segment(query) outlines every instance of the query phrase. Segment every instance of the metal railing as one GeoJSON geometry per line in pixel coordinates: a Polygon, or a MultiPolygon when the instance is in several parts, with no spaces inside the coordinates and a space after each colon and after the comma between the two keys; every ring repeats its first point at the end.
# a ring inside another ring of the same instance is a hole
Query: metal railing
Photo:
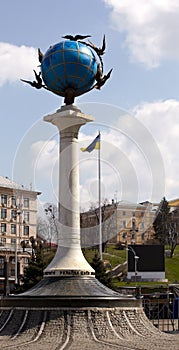
{"type": "Polygon", "coordinates": [[[158,328],[162,331],[166,332],[179,331],[179,298],[175,298],[172,294],[173,293],[168,293],[168,294],[164,296],[160,296],[160,298],[157,298],[157,294],[154,298],[149,298],[145,297],[143,300],[143,307],[146,314],[150,321],[158,328]]]}

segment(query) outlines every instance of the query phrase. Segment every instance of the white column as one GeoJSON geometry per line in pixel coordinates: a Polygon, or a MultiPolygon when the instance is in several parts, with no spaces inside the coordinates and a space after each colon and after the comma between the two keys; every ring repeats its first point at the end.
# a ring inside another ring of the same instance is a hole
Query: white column
{"type": "Polygon", "coordinates": [[[85,259],[81,250],[80,237],[80,223],[79,200],[79,179],[78,138],[78,134],[80,127],[88,122],[93,121],[93,118],[83,113],[73,105],[68,106],[64,106],[54,114],[45,116],[44,120],[53,124],[60,130],[59,171],[59,206],[58,247],[56,255],[44,272],[44,276],[79,275],[94,275],[94,271],[85,259]]]}

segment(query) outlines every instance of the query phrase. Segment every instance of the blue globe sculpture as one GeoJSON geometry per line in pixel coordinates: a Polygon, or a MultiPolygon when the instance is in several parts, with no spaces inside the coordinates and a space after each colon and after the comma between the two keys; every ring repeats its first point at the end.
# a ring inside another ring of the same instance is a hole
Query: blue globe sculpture
{"type": "Polygon", "coordinates": [[[95,55],[91,49],[84,44],[77,41],[68,40],[56,44],[50,47],[44,55],[41,64],[41,71],[43,80],[45,84],[48,89],[56,94],[61,96],[74,95],[74,97],[78,96],[90,90],[93,86],[95,82],[95,77],[97,73],[97,69],[98,63],[96,59],[95,55]]]}

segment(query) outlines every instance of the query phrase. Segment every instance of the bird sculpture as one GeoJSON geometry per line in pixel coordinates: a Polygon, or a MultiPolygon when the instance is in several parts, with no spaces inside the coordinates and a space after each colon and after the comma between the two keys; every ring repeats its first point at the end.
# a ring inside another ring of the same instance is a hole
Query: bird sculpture
{"type": "Polygon", "coordinates": [[[74,35],[64,35],[66,36],[62,36],[62,38],[68,39],[72,41],[76,41],[85,39],[91,37],[91,35],[84,35],[86,36],[82,35],[78,35],[72,36],[74,35]]]}
{"type": "Polygon", "coordinates": [[[100,64],[98,64],[97,67],[97,72],[95,78],[97,82],[97,84],[101,82],[103,74],[103,73],[100,67],[100,64]]]}
{"type": "Polygon", "coordinates": [[[113,69],[112,68],[109,72],[100,79],[98,80],[94,87],[99,90],[101,89],[101,88],[106,82],[110,77],[111,74],[113,69]]]}
{"type": "Polygon", "coordinates": [[[88,46],[89,46],[99,55],[97,56],[102,56],[105,52],[106,47],[105,34],[103,37],[103,43],[101,48],[99,48],[95,45],[89,40],[87,41],[89,42],[88,46]]]}
{"type": "Polygon", "coordinates": [[[103,37],[103,41],[101,49],[99,46],[99,48],[89,40],[87,41],[90,43],[86,43],[86,45],[93,49],[95,51],[99,58],[101,65],[102,71],[103,73],[103,64],[102,57],[100,56],[104,55],[106,47],[106,45],[105,34],[103,37]]]}
{"type": "Polygon", "coordinates": [[[38,54],[39,62],[41,63],[43,59],[43,54],[40,49],[39,47],[38,49],[38,54]]]}
{"type": "Polygon", "coordinates": [[[43,86],[42,84],[41,71],[38,75],[34,69],[34,72],[36,80],[32,81],[21,79],[20,80],[31,85],[33,87],[37,89],[41,89],[43,86]]]}

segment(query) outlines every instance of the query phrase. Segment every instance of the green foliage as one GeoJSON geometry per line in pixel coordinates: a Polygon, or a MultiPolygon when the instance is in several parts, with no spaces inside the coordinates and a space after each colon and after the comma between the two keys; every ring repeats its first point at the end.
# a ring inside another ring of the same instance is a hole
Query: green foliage
{"type": "MultiPolygon", "coordinates": [[[[113,245],[109,245],[108,247],[107,245],[106,251],[107,252],[103,253],[103,260],[108,260],[112,268],[113,268],[118,265],[124,263],[126,259],[126,250],[122,250],[118,251],[113,245]]],[[[88,248],[90,249],[83,249],[83,253],[85,257],[88,261],[91,264],[95,255],[98,251],[97,249],[92,249],[88,248]]]]}
{"type": "Polygon", "coordinates": [[[124,263],[124,262],[126,259],[126,252],[123,252],[125,253],[120,255],[115,254],[113,255],[109,255],[104,253],[103,256],[103,260],[108,260],[112,268],[113,268],[118,265],[124,263]]]}
{"type": "Polygon", "coordinates": [[[42,279],[43,275],[43,271],[45,267],[44,264],[42,252],[42,247],[40,246],[36,246],[33,250],[32,258],[28,265],[29,266],[24,269],[24,274],[21,279],[21,284],[16,291],[17,293],[22,292],[27,290],[31,288],[35,285],[42,279]]]}
{"type": "Polygon", "coordinates": [[[155,232],[155,239],[158,239],[161,245],[162,244],[166,244],[168,239],[168,226],[170,219],[170,208],[167,201],[166,202],[165,196],[160,203],[158,212],[153,224],[153,225],[155,232]]]}
{"type": "Polygon", "coordinates": [[[176,280],[178,284],[179,282],[179,245],[177,245],[175,249],[174,256],[173,254],[172,260],[170,257],[166,257],[165,259],[165,263],[166,277],[168,279],[169,283],[176,283],[176,280]]]}
{"type": "Polygon", "coordinates": [[[111,282],[111,278],[106,273],[106,269],[103,262],[100,258],[98,253],[96,253],[92,261],[91,265],[95,271],[95,275],[98,280],[103,284],[109,287],[111,287],[112,283],[111,282]]]}

